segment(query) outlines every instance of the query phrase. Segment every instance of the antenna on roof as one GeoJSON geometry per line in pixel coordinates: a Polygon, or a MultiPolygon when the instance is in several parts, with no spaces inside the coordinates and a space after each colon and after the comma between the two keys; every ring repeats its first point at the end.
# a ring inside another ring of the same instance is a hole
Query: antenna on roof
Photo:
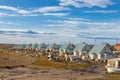
{"type": "Polygon", "coordinates": [[[102,43],[104,43],[104,36],[102,39],[102,43]]]}
{"type": "Polygon", "coordinates": [[[118,38],[116,38],[116,44],[118,44],[118,38]]]}
{"type": "Polygon", "coordinates": [[[70,44],[71,44],[70,40],[69,43],[70,44]]]}
{"type": "Polygon", "coordinates": [[[94,38],[94,44],[96,44],[96,38],[94,38]]]}

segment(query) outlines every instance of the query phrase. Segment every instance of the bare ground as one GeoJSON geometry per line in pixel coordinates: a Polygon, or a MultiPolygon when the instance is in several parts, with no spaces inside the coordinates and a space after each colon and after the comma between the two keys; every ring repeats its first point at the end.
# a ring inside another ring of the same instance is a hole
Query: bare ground
{"type": "Polygon", "coordinates": [[[42,67],[42,69],[29,66],[28,65],[34,62],[35,60],[36,62],[36,58],[26,57],[25,55],[21,55],[25,52],[23,51],[22,50],[20,54],[16,54],[16,53],[12,51],[13,52],[8,51],[5,47],[5,50],[0,50],[0,68],[1,66],[0,71],[0,80],[116,80],[120,80],[120,79],[119,79],[120,75],[117,75],[118,78],[114,78],[117,76],[115,74],[115,77],[114,77],[110,75],[108,79],[105,79],[105,76],[106,74],[99,73],[99,72],[100,67],[95,68],[95,66],[92,70],[91,66],[88,70],[84,71],[68,69],[43,69],[42,67]],[[98,72],[96,72],[97,70],[98,72]],[[23,65],[25,66],[22,66],[23,65]],[[11,66],[13,67],[10,67],[11,66]]]}
{"type": "Polygon", "coordinates": [[[58,70],[54,69],[44,70],[40,69],[36,69],[25,67],[17,67],[19,68],[7,69],[0,69],[0,79],[3,80],[104,80],[103,77],[103,75],[97,74],[86,72],[77,71],[67,70],[62,70],[58,69],[60,70],[56,69],[58,70]]]}

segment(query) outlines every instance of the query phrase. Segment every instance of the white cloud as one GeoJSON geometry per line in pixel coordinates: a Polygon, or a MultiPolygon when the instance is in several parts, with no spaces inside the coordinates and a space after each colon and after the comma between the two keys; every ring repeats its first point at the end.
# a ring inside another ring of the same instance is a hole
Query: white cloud
{"type": "Polygon", "coordinates": [[[13,13],[12,14],[6,13],[0,13],[0,17],[9,16],[41,16],[41,14],[31,14],[23,13],[19,14],[13,13]]]}
{"type": "Polygon", "coordinates": [[[33,12],[39,12],[43,13],[50,12],[54,12],[66,10],[71,10],[69,8],[58,6],[46,6],[48,7],[44,7],[33,10],[33,12]]]}
{"type": "Polygon", "coordinates": [[[1,21],[0,20],[0,24],[17,24],[12,22],[1,21]]]}
{"type": "Polygon", "coordinates": [[[18,11],[18,9],[14,7],[8,6],[4,6],[0,5],[0,9],[9,10],[14,11],[18,11]]]}
{"type": "Polygon", "coordinates": [[[9,16],[20,16],[17,14],[12,14],[1,12],[0,15],[0,17],[9,16]]]}
{"type": "Polygon", "coordinates": [[[56,16],[60,17],[70,15],[67,13],[43,13],[43,15],[48,16],[56,16]]]}
{"type": "Polygon", "coordinates": [[[20,14],[29,14],[30,12],[29,11],[18,8],[10,6],[1,6],[0,4],[0,9],[13,11],[20,14]]]}
{"type": "Polygon", "coordinates": [[[92,11],[83,11],[86,13],[117,13],[119,11],[115,10],[96,10],[92,11]]]}
{"type": "Polygon", "coordinates": [[[98,6],[96,7],[106,8],[108,5],[112,5],[114,3],[110,0],[58,0],[60,1],[60,5],[63,6],[73,6],[78,8],[85,7],[91,7],[98,6]]]}
{"type": "Polygon", "coordinates": [[[63,6],[69,6],[69,5],[77,7],[81,7],[81,6],[77,1],[73,0],[60,0],[60,5],[63,6]]]}
{"type": "Polygon", "coordinates": [[[42,7],[34,9],[23,9],[19,7],[19,8],[14,7],[10,6],[4,6],[0,5],[0,9],[5,10],[8,10],[13,12],[11,13],[10,15],[7,11],[6,14],[4,10],[4,14],[3,12],[0,13],[0,17],[5,16],[40,16],[41,14],[46,15],[59,16],[60,17],[61,16],[65,16],[69,14],[67,13],[63,13],[59,11],[71,10],[70,9],[65,7],[59,6],[52,6],[42,7]]]}
{"type": "Polygon", "coordinates": [[[18,15],[21,16],[41,16],[41,14],[21,14],[23,15],[18,15]]]}
{"type": "MultiPolygon", "coordinates": [[[[53,26],[52,30],[47,31],[46,29],[44,30],[33,30],[31,31],[27,30],[11,29],[11,30],[9,29],[1,30],[6,32],[3,35],[1,32],[0,36],[5,36],[9,36],[9,37],[9,41],[7,42],[11,42],[13,40],[20,43],[21,41],[21,43],[26,42],[43,42],[41,41],[50,42],[55,42],[64,41],[68,42],[69,40],[75,42],[73,41],[77,42],[84,41],[90,42],[89,41],[93,42],[92,39],[96,38],[100,38],[98,39],[105,37],[107,39],[116,38],[116,35],[117,37],[119,33],[120,35],[120,27],[119,29],[120,24],[119,23],[105,22],[94,22],[88,21],[90,22],[82,21],[73,21],[75,20],[71,21],[67,20],[68,21],[59,20],[55,21],[57,20],[48,20],[46,21],[50,21],[51,24],[48,24],[49,27],[49,25],[53,26]],[[69,24],[72,22],[73,25],[69,24]],[[34,32],[36,33],[38,34],[34,34],[34,32]],[[17,39],[17,40],[15,39],[16,37],[17,39]],[[86,27],[88,28],[85,28],[86,27]],[[53,30],[54,29],[56,30],[53,30]],[[19,39],[21,40],[18,40],[19,39]]],[[[2,38],[1,42],[6,40],[4,40],[2,38]]],[[[8,37],[5,37],[7,38],[8,38],[8,37]]]]}
{"type": "Polygon", "coordinates": [[[120,34],[120,27],[119,29],[120,24],[115,22],[93,22],[89,20],[90,21],[83,21],[85,20],[81,21],[77,20],[72,19],[74,20],[69,20],[69,17],[68,20],[47,20],[51,23],[46,25],[47,26],[49,26],[53,28],[56,27],[60,30],[59,31],[57,30],[55,31],[59,33],[58,34],[62,36],[63,35],[65,37],[69,37],[69,39],[74,38],[79,38],[81,41],[81,38],[85,38],[86,40],[90,41],[92,41],[88,39],[100,38],[98,39],[100,39],[104,37],[107,38],[104,40],[112,40],[110,39],[114,40],[115,37],[119,35],[117,34],[120,34]]]}
{"type": "Polygon", "coordinates": [[[18,10],[17,13],[25,15],[23,14],[30,14],[32,12],[25,10],[18,10]]]}
{"type": "Polygon", "coordinates": [[[4,13],[0,13],[0,18],[2,16],[6,16],[8,14],[4,13]]]}
{"type": "Polygon", "coordinates": [[[86,20],[85,19],[84,20],[75,20],[73,19],[73,20],[71,20],[68,18],[68,20],[48,20],[51,24],[48,24],[46,26],[51,26],[51,27],[53,26],[54,27],[54,26],[57,26],[57,27],[69,27],[69,28],[76,28],[76,27],[81,27],[81,28],[84,28],[85,27],[95,26],[99,28],[99,27],[103,27],[104,28],[104,26],[115,25],[115,23],[109,23],[109,22],[107,23],[107,22],[91,22],[91,21],[87,21],[87,19],[86,20]],[[85,21],[84,21],[85,20],[85,21]]]}
{"type": "Polygon", "coordinates": [[[89,21],[89,19],[81,18],[68,18],[68,20],[77,21],[89,21]]]}

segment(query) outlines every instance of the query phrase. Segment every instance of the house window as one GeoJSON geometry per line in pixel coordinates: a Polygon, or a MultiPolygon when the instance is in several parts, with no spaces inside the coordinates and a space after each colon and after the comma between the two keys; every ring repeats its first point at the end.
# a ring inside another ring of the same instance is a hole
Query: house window
{"type": "Polygon", "coordinates": [[[104,57],[104,55],[101,55],[101,57],[104,57]]]}
{"type": "Polygon", "coordinates": [[[105,47],[105,53],[107,51],[105,47]]]}

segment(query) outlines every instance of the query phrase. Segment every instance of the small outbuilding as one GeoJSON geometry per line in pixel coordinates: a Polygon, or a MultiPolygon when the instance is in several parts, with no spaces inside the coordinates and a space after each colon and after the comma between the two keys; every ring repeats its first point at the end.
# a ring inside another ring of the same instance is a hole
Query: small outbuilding
{"type": "Polygon", "coordinates": [[[115,58],[113,59],[108,59],[107,62],[107,72],[110,73],[120,73],[120,58],[115,58]]]}
{"type": "Polygon", "coordinates": [[[68,55],[68,60],[71,62],[76,62],[80,61],[80,57],[78,56],[72,55],[68,55]]]}

